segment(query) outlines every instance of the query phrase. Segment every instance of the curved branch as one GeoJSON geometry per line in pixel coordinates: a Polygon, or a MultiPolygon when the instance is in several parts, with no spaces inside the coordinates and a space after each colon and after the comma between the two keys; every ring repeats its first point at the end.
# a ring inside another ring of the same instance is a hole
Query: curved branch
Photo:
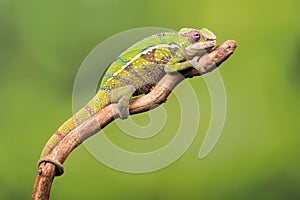
{"type": "MultiPolygon", "coordinates": [[[[118,114],[113,111],[117,110],[116,104],[110,104],[102,109],[89,119],[72,131],[59,142],[47,157],[47,158],[58,161],[62,164],[64,162],[72,151],[86,139],[90,137],[118,117],[118,114]]],[[[186,78],[202,75],[195,69],[191,68],[181,71],[180,73],[168,74],[165,75],[149,94],[138,98],[132,99],[129,106],[130,114],[145,112],[157,105],[164,103],[174,87],[180,82],[186,78]]],[[[55,176],[55,166],[50,163],[41,163],[38,168],[38,172],[36,177],[32,195],[32,199],[36,200],[39,199],[45,200],[50,198],[50,194],[51,186],[55,176]]],[[[236,48],[236,42],[233,40],[228,40],[207,54],[201,57],[198,63],[205,69],[206,73],[212,71],[228,58],[233,53],[236,48]]]]}

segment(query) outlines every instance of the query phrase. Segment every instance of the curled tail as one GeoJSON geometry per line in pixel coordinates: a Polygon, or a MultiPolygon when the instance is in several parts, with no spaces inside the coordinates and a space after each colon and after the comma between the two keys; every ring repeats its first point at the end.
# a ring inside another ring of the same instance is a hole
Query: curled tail
{"type": "Polygon", "coordinates": [[[42,151],[40,160],[38,161],[38,165],[43,162],[50,162],[56,166],[56,176],[62,175],[64,170],[61,163],[57,161],[50,159],[46,157],[59,142],[69,133],[82,123],[88,119],[96,113],[100,111],[100,109],[104,107],[110,103],[118,103],[119,114],[120,118],[124,119],[128,117],[129,113],[129,109],[128,106],[130,99],[133,94],[135,90],[134,86],[129,85],[117,88],[112,90],[108,90],[100,89],[91,101],[90,101],[81,109],[74,115],[63,124],[59,128],[52,136],[48,141],[42,151]]]}
{"type": "Polygon", "coordinates": [[[61,125],[48,141],[44,147],[41,154],[41,160],[47,156],[58,143],[61,140],[69,133],[83,122],[90,118],[92,116],[96,113],[102,108],[109,104],[109,99],[106,90],[99,90],[98,92],[91,101],[90,101],[74,115],[61,125]]]}

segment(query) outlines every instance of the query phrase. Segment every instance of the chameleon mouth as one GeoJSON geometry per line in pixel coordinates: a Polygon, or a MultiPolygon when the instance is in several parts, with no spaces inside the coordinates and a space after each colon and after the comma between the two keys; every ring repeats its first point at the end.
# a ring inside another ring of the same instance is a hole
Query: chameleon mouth
{"type": "Polygon", "coordinates": [[[207,38],[204,40],[209,41],[216,41],[216,39],[211,38],[207,38]]]}
{"type": "Polygon", "coordinates": [[[214,47],[216,44],[216,40],[212,39],[208,39],[207,41],[202,43],[205,49],[214,47]]]}
{"type": "Polygon", "coordinates": [[[216,44],[216,40],[210,40],[212,41],[199,42],[192,45],[186,48],[186,51],[187,57],[193,57],[197,55],[197,56],[201,56],[212,51],[216,44]]]}
{"type": "Polygon", "coordinates": [[[214,50],[216,46],[214,46],[206,49],[207,53],[209,53],[214,50]]]}
{"type": "MultiPolygon", "coordinates": [[[[196,43],[190,46],[190,49],[190,50],[195,51],[201,51],[210,49],[214,47],[215,47],[216,43],[216,40],[211,40],[209,41],[208,41],[196,43]]],[[[189,48],[189,47],[187,48],[188,50],[189,48]]]]}
{"type": "Polygon", "coordinates": [[[215,46],[216,48],[216,40],[212,39],[208,40],[206,43],[205,41],[206,45],[205,43],[206,47],[205,50],[208,52],[212,51],[214,48],[215,46]]]}

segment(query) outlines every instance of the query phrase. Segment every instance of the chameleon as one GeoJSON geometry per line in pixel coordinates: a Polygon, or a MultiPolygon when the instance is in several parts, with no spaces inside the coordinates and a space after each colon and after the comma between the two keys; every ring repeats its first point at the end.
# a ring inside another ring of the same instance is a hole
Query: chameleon
{"type": "Polygon", "coordinates": [[[96,113],[102,108],[112,103],[117,103],[119,118],[126,119],[129,115],[129,102],[132,97],[148,93],[159,81],[166,73],[173,73],[185,69],[193,67],[200,71],[200,73],[204,73],[205,69],[198,64],[198,59],[206,52],[214,47],[216,43],[216,37],[213,32],[206,28],[199,29],[189,28],[183,28],[176,32],[163,32],[152,35],[141,40],[131,46],[112,62],[102,77],[98,91],[90,101],[74,115],[62,124],[52,136],[44,147],[41,154],[38,164],[45,162],[49,162],[55,165],[58,170],[57,175],[63,174],[63,169],[62,164],[56,161],[45,158],[58,143],[61,140],[74,129],[96,113]]]}

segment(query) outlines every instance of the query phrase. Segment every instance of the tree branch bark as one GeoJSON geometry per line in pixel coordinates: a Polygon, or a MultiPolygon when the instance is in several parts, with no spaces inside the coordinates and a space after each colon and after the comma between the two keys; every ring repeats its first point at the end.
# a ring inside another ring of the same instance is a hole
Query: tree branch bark
{"type": "MultiPolygon", "coordinates": [[[[117,110],[116,104],[110,104],[102,109],[97,113],[63,138],[51,152],[47,157],[47,158],[58,161],[62,164],[64,162],[72,151],[86,139],[97,133],[102,128],[119,116],[115,111],[117,110]]],[[[201,75],[198,70],[192,68],[184,70],[179,73],[169,74],[165,75],[149,94],[138,98],[132,99],[129,106],[130,114],[134,114],[147,111],[152,108],[165,102],[168,96],[176,85],[186,78],[190,78],[201,75]]],[[[38,168],[38,172],[36,177],[32,194],[32,200],[46,200],[50,198],[50,192],[52,183],[56,174],[55,165],[48,163],[41,163],[38,168]]],[[[206,73],[212,71],[216,68],[228,58],[229,58],[236,48],[236,42],[233,40],[228,40],[207,54],[201,57],[198,63],[205,69],[206,73]]]]}

